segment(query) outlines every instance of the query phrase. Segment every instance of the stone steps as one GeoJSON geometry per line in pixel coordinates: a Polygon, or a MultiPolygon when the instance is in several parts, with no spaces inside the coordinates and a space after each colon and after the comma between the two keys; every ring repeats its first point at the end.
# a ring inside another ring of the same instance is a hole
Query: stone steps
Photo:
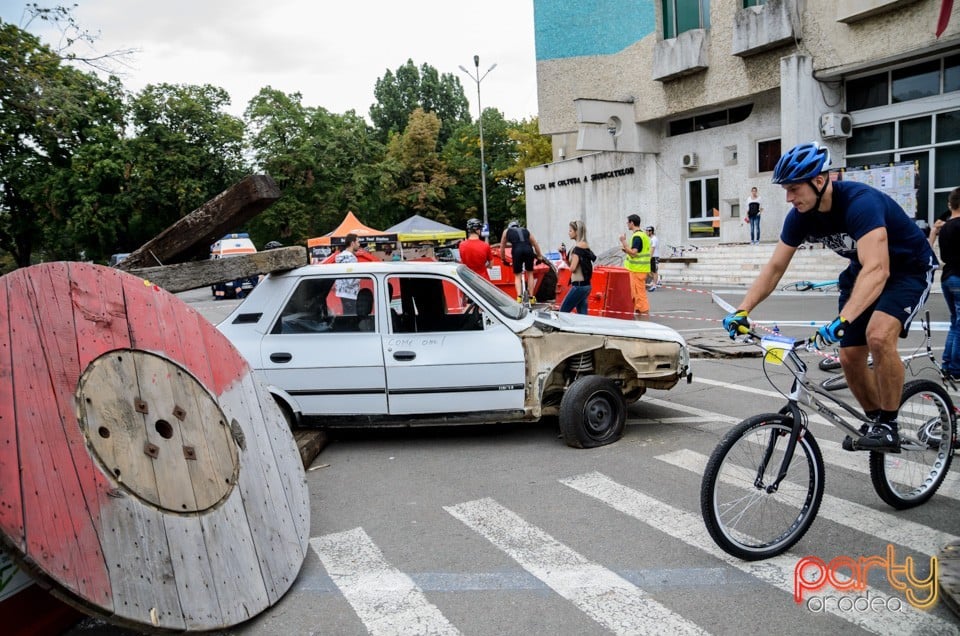
{"type": "MultiPolygon", "coordinates": [[[[758,245],[735,244],[712,246],[684,252],[682,256],[673,257],[668,252],[661,256],[660,270],[668,283],[713,286],[722,285],[747,286],[751,284],[774,251],[775,243],[762,243],[758,245]]],[[[829,250],[818,247],[809,247],[797,251],[780,284],[800,280],[823,281],[836,279],[839,273],[846,267],[847,261],[829,250]]]]}

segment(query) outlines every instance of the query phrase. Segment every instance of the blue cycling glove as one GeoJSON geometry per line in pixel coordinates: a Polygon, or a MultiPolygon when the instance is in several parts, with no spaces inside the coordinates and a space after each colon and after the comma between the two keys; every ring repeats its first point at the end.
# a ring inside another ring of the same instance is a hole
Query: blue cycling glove
{"type": "Polygon", "coordinates": [[[843,337],[847,320],[840,315],[828,324],[819,327],[814,337],[814,345],[819,349],[824,349],[840,341],[843,337]]]}
{"type": "Polygon", "coordinates": [[[748,319],[748,312],[744,310],[740,310],[726,316],[723,320],[723,327],[728,333],[732,340],[739,334],[744,334],[750,332],[750,323],[748,319]]]}

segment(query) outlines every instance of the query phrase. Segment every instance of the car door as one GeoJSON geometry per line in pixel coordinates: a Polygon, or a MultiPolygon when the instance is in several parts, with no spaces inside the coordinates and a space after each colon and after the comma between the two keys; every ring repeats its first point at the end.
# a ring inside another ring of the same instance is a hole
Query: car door
{"type": "Polygon", "coordinates": [[[264,372],[268,382],[279,387],[297,399],[304,415],[343,415],[388,414],[381,336],[381,315],[387,314],[376,302],[376,279],[354,275],[304,278],[299,282],[270,331],[261,341],[261,355],[264,372]],[[351,280],[359,279],[360,287],[356,301],[348,304],[348,312],[344,312],[344,303],[336,296],[338,279],[351,280]]]}
{"type": "Polygon", "coordinates": [[[435,275],[391,275],[388,286],[395,303],[400,299],[400,312],[391,311],[389,333],[383,337],[383,355],[386,371],[390,415],[509,411],[523,409],[525,378],[524,356],[521,339],[493,313],[479,304],[453,279],[435,275]]]}

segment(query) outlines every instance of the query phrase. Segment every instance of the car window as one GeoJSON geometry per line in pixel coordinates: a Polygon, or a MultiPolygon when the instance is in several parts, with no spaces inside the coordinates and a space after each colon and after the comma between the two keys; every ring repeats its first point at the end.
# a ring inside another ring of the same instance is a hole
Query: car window
{"type": "Polygon", "coordinates": [[[465,266],[461,265],[457,268],[460,276],[468,286],[470,292],[475,294],[506,316],[513,319],[519,319],[527,315],[527,309],[521,304],[514,301],[512,297],[505,294],[491,282],[465,266]]]}
{"type": "Polygon", "coordinates": [[[388,277],[388,287],[391,293],[391,328],[393,333],[412,333],[466,331],[483,331],[483,311],[466,290],[450,279],[434,276],[397,276],[388,277]],[[399,309],[395,308],[399,299],[399,309]]]}
{"type": "Polygon", "coordinates": [[[376,332],[376,286],[373,278],[353,276],[347,277],[334,277],[312,278],[301,280],[271,330],[271,334],[302,334],[366,332],[376,332]]]}

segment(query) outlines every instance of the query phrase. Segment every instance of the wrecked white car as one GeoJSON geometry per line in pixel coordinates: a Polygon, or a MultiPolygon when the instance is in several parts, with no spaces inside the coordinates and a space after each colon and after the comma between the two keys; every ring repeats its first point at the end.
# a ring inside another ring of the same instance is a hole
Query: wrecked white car
{"type": "Polygon", "coordinates": [[[402,426],[539,420],[543,416],[556,415],[566,444],[576,447],[596,447],[616,441],[623,434],[627,405],[639,399],[648,388],[669,389],[690,373],[686,343],[675,330],[656,324],[526,309],[463,265],[427,262],[393,262],[313,265],[266,277],[219,327],[266,382],[290,422],[328,427],[402,426]]]}

